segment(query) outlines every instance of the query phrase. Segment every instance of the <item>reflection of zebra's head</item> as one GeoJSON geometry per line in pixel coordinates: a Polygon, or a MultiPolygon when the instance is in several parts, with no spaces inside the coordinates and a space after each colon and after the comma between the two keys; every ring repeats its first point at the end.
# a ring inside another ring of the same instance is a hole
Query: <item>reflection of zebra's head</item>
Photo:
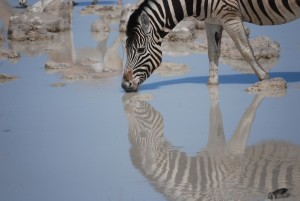
{"type": "Polygon", "coordinates": [[[145,5],[148,2],[146,1],[141,4],[139,8],[133,12],[129,19],[127,26],[127,38],[126,42],[127,60],[125,68],[123,77],[122,84],[123,89],[127,92],[138,91],[138,86],[146,80],[156,68],[160,65],[161,61],[162,53],[160,49],[162,37],[155,31],[155,24],[153,21],[144,9],[145,5]]]}
{"type": "Polygon", "coordinates": [[[125,94],[122,98],[124,109],[128,120],[129,130],[128,137],[129,135],[129,140],[132,146],[130,152],[133,164],[138,167],[142,167],[142,168],[146,173],[150,173],[155,167],[156,162],[159,160],[158,157],[163,151],[167,147],[166,142],[163,135],[163,127],[164,127],[162,115],[158,112],[148,103],[144,99],[140,99],[140,95],[130,94],[125,94]]]}

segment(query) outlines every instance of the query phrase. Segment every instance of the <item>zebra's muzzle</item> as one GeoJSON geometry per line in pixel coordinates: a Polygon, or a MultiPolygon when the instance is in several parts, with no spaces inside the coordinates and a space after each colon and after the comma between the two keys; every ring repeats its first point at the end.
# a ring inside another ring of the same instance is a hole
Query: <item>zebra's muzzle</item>
{"type": "Polygon", "coordinates": [[[124,72],[123,78],[122,81],[122,85],[121,85],[123,89],[127,92],[136,92],[138,90],[138,86],[140,86],[136,83],[138,82],[134,82],[133,75],[133,70],[127,68],[124,72]]]}
{"type": "Polygon", "coordinates": [[[132,82],[132,80],[129,80],[129,81],[123,78],[122,83],[122,85],[121,85],[123,89],[127,92],[137,92],[138,88],[138,85],[132,82]]]}

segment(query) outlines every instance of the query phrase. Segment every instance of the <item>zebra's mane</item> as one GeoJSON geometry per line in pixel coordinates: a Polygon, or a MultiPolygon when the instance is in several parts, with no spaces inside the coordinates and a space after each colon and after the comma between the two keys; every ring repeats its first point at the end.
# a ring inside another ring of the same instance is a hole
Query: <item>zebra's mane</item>
{"type": "Polygon", "coordinates": [[[129,18],[127,25],[126,34],[127,36],[131,36],[134,32],[134,28],[139,24],[138,19],[142,12],[144,7],[147,5],[149,0],[144,0],[134,12],[133,12],[129,18]]]}

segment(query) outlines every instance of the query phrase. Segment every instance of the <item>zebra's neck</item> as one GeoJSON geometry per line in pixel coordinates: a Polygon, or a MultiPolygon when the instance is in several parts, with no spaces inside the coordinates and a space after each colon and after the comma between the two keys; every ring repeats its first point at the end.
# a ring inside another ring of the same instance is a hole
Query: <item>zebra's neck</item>
{"type": "MultiPolygon", "coordinates": [[[[157,30],[159,31],[162,38],[166,35],[182,20],[187,17],[191,16],[198,17],[201,15],[207,15],[207,12],[201,13],[200,11],[202,6],[198,4],[200,3],[201,5],[201,0],[148,0],[148,2],[144,8],[145,11],[150,14],[154,14],[151,16],[155,16],[156,17],[151,19],[157,30]]],[[[205,0],[206,4],[209,4],[210,0],[205,0]]]]}

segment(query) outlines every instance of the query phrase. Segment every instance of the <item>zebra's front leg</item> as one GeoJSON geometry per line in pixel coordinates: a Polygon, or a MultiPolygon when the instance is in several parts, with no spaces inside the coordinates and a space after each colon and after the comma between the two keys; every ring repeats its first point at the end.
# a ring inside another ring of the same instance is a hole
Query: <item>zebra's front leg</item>
{"type": "Polygon", "coordinates": [[[228,33],[232,39],[242,55],[245,60],[249,63],[256,74],[258,76],[259,80],[262,80],[269,79],[269,75],[265,71],[260,65],[255,58],[254,54],[247,37],[244,28],[243,24],[240,18],[235,18],[237,19],[233,19],[227,20],[229,19],[224,19],[224,28],[228,33]]]}
{"type": "Polygon", "coordinates": [[[219,83],[218,74],[218,62],[220,54],[220,49],[222,33],[223,28],[221,25],[208,23],[209,22],[205,22],[207,38],[208,47],[209,67],[209,77],[208,84],[211,85],[215,85],[219,83]]]}

